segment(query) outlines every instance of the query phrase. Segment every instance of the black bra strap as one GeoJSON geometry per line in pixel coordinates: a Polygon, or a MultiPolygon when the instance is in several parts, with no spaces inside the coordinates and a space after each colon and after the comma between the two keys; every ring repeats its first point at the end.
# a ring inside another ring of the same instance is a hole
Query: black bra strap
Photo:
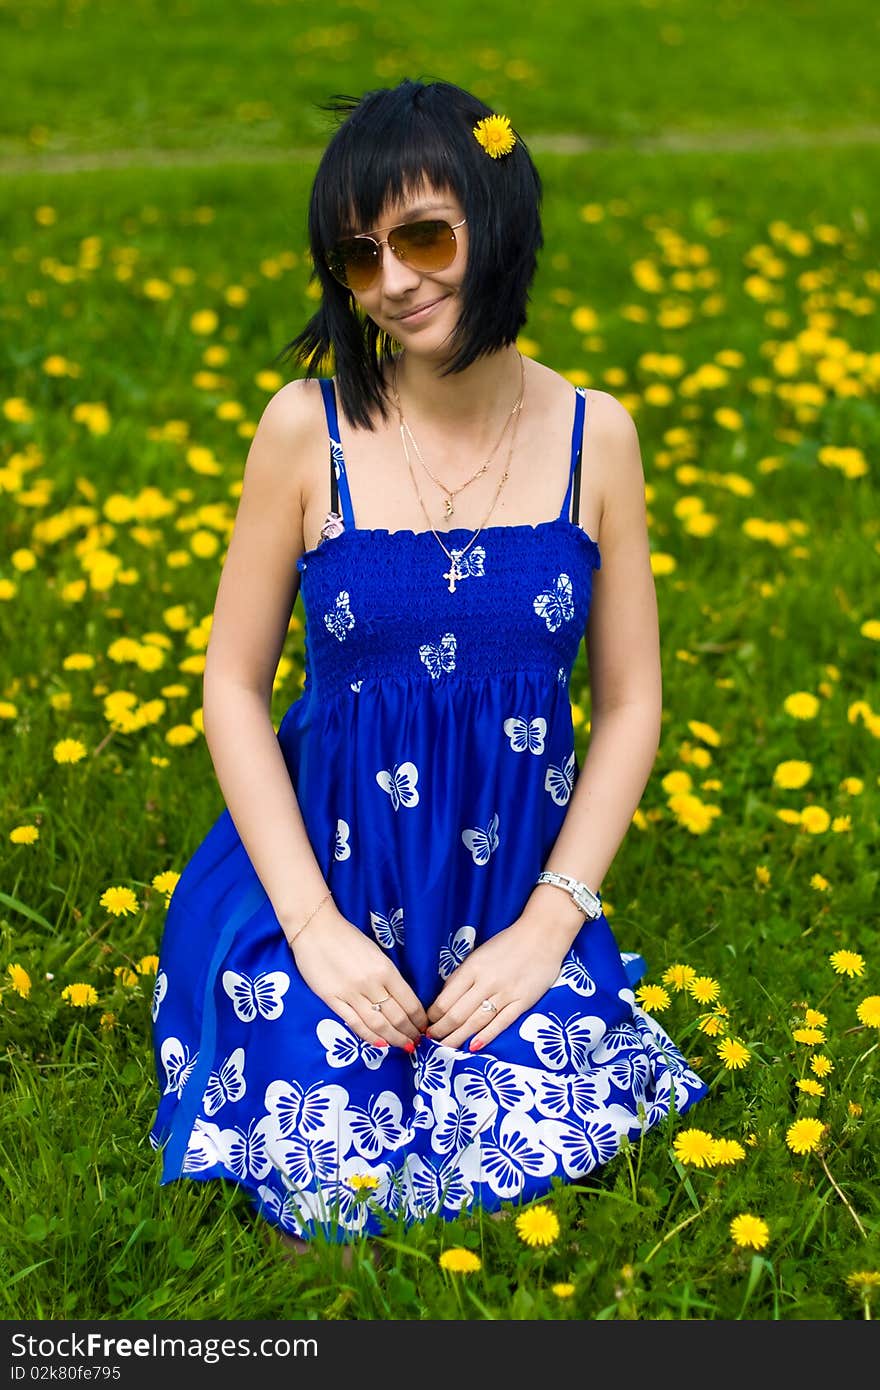
{"type": "Polygon", "coordinates": [[[330,463],[330,495],[331,501],[330,510],[338,514],[339,512],[338,481],[331,450],[330,463]]]}
{"type": "Polygon", "coordinates": [[[579,524],[579,504],[581,469],[583,444],[581,443],[578,450],[574,476],[574,480],[572,500],[571,519],[575,524],[579,524]]]}

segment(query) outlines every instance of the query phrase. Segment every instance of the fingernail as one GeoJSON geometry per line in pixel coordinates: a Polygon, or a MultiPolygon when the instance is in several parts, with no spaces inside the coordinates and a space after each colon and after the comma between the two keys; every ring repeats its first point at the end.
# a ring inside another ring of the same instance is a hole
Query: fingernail
{"type": "Polygon", "coordinates": [[[475,1052],[481,1049],[485,1044],[485,1040],[481,1040],[472,1041],[469,1048],[470,1052],[475,1052]]]}
{"type": "Polygon", "coordinates": [[[430,1038],[428,1039],[434,1040],[433,1034],[431,1033],[429,1029],[425,1029],[424,1036],[430,1038]]]}
{"type": "Polygon", "coordinates": [[[378,1039],[380,1040],[375,1040],[374,1045],[375,1046],[382,1048],[390,1046],[387,1040],[378,1039]]]}
{"type": "Polygon", "coordinates": [[[415,1051],[415,1044],[412,1040],[408,1040],[404,1045],[404,1050],[411,1053],[415,1051]]]}

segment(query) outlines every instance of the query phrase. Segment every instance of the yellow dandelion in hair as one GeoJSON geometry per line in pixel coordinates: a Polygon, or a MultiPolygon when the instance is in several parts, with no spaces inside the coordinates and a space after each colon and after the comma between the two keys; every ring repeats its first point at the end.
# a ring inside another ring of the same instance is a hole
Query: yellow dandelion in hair
{"type": "Polygon", "coordinates": [[[98,1003],[98,996],[93,986],[87,983],[78,982],[66,986],[61,992],[62,997],[75,1007],[84,1007],[98,1003]]]}
{"type": "Polygon", "coordinates": [[[666,969],[661,978],[663,983],[678,992],[688,989],[691,983],[696,977],[696,970],[687,964],[675,963],[666,969]]]}
{"type": "Polygon", "coordinates": [[[763,1219],[747,1213],[743,1213],[734,1218],[730,1225],[730,1233],[733,1240],[738,1246],[751,1248],[757,1250],[763,1249],[769,1241],[769,1227],[763,1219]]]}
{"type": "Polygon", "coordinates": [[[796,1085],[799,1090],[804,1093],[816,1097],[821,1097],[825,1095],[825,1087],[817,1081],[810,1078],[804,1078],[797,1081],[796,1085]]]}
{"type": "Polygon", "coordinates": [[[728,1038],[721,1042],[717,1049],[717,1054],[727,1070],[743,1069],[751,1059],[751,1052],[739,1040],[728,1038]]]}
{"type": "Polygon", "coordinates": [[[31,988],[31,980],[27,971],[20,964],[12,963],[7,966],[7,973],[9,977],[11,988],[23,998],[28,998],[31,988]]]}
{"type": "Polygon", "coordinates": [[[720,996],[720,984],[710,976],[695,976],[688,986],[688,991],[697,1002],[703,1004],[714,1003],[720,996]]]}
{"type": "Polygon", "coordinates": [[[635,992],[635,998],[642,1008],[650,1012],[658,1012],[670,1007],[670,997],[667,991],[659,985],[645,985],[638,988],[635,992]]]}
{"type": "Polygon", "coordinates": [[[786,1144],[795,1154],[804,1154],[816,1151],[819,1146],[825,1127],[824,1123],[819,1119],[810,1117],[797,1120],[789,1127],[786,1133],[786,1144]]]}
{"type": "Polygon", "coordinates": [[[707,1132],[694,1128],[681,1131],[676,1135],[673,1146],[676,1157],[683,1163],[688,1163],[699,1168],[712,1166],[715,1161],[715,1150],[717,1141],[707,1132]]]}
{"type": "Polygon", "coordinates": [[[514,147],[516,140],[508,116],[494,114],[480,120],[473,129],[473,133],[478,141],[490,156],[497,158],[509,153],[514,147]]]}
{"type": "Polygon", "coordinates": [[[130,888],[124,887],[110,887],[104,891],[99,900],[100,904],[108,910],[112,915],[120,916],[136,912],[139,906],[136,896],[130,888]]]}
{"type": "Polygon", "coordinates": [[[843,949],[830,954],[829,961],[834,971],[839,974],[844,974],[851,978],[863,975],[865,970],[865,960],[860,954],[849,950],[843,949]]]}
{"type": "Polygon", "coordinates": [[[437,1263],[442,1269],[456,1273],[468,1273],[480,1270],[481,1262],[480,1257],[470,1250],[460,1247],[452,1247],[442,1252],[437,1263]]]}
{"type": "Polygon", "coordinates": [[[558,1218],[548,1206],[537,1206],[521,1213],[516,1220],[516,1230],[521,1239],[528,1245],[533,1247],[550,1245],[558,1237],[560,1228],[558,1218]]]}
{"type": "Polygon", "coordinates": [[[869,1027],[880,1028],[880,995],[867,996],[858,1006],[856,1011],[859,1021],[865,1026],[869,1027]]]}
{"type": "Polygon", "coordinates": [[[827,1057],[821,1054],[815,1054],[810,1060],[810,1066],[816,1076],[822,1078],[827,1077],[834,1069],[832,1061],[827,1057]]]}

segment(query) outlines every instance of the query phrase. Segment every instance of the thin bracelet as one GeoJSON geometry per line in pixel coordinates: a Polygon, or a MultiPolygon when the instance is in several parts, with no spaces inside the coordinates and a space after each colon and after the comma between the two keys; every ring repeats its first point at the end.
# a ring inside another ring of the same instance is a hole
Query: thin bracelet
{"type": "Polygon", "coordinates": [[[320,901],[292,937],[287,937],[288,944],[292,946],[298,937],[306,927],[322,905],[332,896],[332,891],[329,891],[320,901]]]}

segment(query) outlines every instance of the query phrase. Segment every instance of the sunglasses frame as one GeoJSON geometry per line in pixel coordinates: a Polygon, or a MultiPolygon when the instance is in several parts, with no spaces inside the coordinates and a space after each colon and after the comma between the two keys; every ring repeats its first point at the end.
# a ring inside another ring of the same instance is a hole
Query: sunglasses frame
{"type": "MultiPolygon", "coordinates": [[[[453,234],[453,242],[457,245],[457,239],[454,234],[456,229],[467,222],[467,217],[463,218],[458,223],[450,224],[447,219],[426,217],[384,228],[374,230],[389,233],[384,238],[380,239],[370,233],[355,234],[351,237],[341,238],[340,241],[367,240],[373,242],[377,252],[375,272],[369,284],[354,292],[360,293],[373,287],[382,269],[383,261],[383,247],[387,246],[405,264],[411,264],[396,252],[390,242],[391,235],[395,232],[424,223],[441,222],[448,226],[453,234]]],[[[353,288],[337,274],[330,262],[329,255],[336,251],[335,245],[325,258],[330,273],[347,289],[353,288]]],[[[454,255],[448,264],[454,260],[454,255]]]]}

